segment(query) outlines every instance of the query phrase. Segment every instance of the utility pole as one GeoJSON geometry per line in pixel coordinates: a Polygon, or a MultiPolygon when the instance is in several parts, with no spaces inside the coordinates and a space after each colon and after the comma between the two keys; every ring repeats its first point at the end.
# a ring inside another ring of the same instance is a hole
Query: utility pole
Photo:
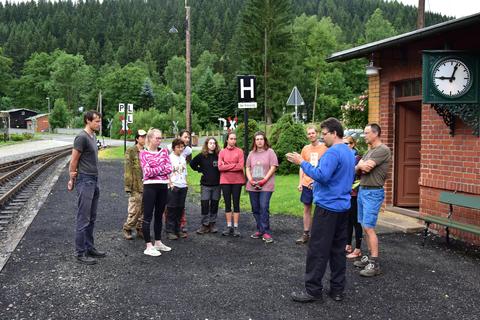
{"type": "Polygon", "coordinates": [[[425,0],[419,0],[418,3],[417,23],[417,29],[420,29],[425,27],[425,0]]]}
{"type": "Polygon", "coordinates": [[[49,121],[48,122],[49,126],[48,130],[49,128],[49,133],[51,133],[51,129],[50,120],[51,116],[50,99],[51,98],[47,97],[46,98],[48,105],[48,115],[49,113],[48,117],[49,121]]]}
{"type": "MultiPolygon", "coordinates": [[[[191,62],[190,41],[190,8],[187,4],[187,0],[185,0],[186,20],[186,129],[191,133],[191,75],[191,62]]],[[[191,145],[191,139],[189,143],[191,145]]]]}

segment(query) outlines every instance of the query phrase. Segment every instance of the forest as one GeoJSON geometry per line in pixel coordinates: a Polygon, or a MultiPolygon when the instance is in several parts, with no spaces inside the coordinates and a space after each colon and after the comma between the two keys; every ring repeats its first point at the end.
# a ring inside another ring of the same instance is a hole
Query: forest
{"type": "MultiPolygon", "coordinates": [[[[96,0],[51,2],[40,0],[35,2],[0,4],[0,109],[27,108],[46,113],[50,101],[56,119],[55,126],[78,127],[81,123],[80,110],[96,108],[100,91],[106,121],[117,117],[118,102],[133,103],[138,114],[134,121],[144,126],[156,126],[167,132],[172,130],[171,120],[180,120],[179,127],[185,126],[185,0],[96,0]],[[174,25],[178,33],[169,32],[174,25]]],[[[417,16],[416,8],[382,0],[188,0],[191,9],[192,81],[193,131],[218,128],[218,117],[236,116],[237,112],[236,75],[253,74],[257,76],[258,109],[252,111],[250,116],[257,121],[275,123],[282,115],[294,111],[286,102],[292,88],[297,85],[306,103],[302,111],[303,121],[318,121],[329,116],[342,117],[341,106],[350,103],[364,94],[367,87],[365,72],[366,60],[360,59],[344,63],[326,63],[325,59],[333,52],[414,30],[417,16]]],[[[427,26],[451,19],[445,16],[427,13],[425,19],[427,26]]]]}

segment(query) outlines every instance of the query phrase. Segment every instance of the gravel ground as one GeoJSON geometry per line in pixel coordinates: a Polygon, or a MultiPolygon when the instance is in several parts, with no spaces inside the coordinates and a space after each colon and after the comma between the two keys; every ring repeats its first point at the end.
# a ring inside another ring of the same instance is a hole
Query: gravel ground
{"type": "MultiPolygon", "coordinates": [[[[123,190],[123,171],[121,161],[101,162],[101,200],[96,228],[97,248],[108,251],[108,256],[92,267],[76,264],[73,254],[73,236],[75,196],[66,192],[67,171],[63,172],[49,197],[0,275],[0,319],[320,319],[357,319],[363,317],[371,319],[480,319],[480,251],[455,241],[449,248],[444,243],[444,239],[430,238],[425,248],[420,247],[420,236],[386,232],[380,236],[382,263],[384,274],[374,279],[361,278],[352,265],[348,264],[346,300],[340,304],[325,297],[325,302],[302,305],[291,302],[289,293],[302,288],[306,247],[293,244],[302,224],[301,219],[277,214],[270,219],[276,243],[268,245],[248,237],[253,230],[253,217],[242,213],[241,222],[242,239],[233,239],[211,234],[200,236],[191,232],[188,240],[164,241],[174,249],[157,258],[143,255],[143,240],[122,240],[121,227],[126,215],[126,199],[123,190]]],[[[199,225],[199,206],[188,203],[190,231],[199,225]]],[[[225,224],[220,218],[220,228],[225,224]]]]}

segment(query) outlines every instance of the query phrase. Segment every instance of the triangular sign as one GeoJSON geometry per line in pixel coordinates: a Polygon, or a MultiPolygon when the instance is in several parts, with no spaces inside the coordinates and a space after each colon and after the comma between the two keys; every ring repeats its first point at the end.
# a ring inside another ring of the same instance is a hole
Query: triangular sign
{"type": "Polygon", "coordinates": [[[286,104],[289,105],[294,106],[303,105],[305,104],[303,99],[299,91],[295,85],[288,99],[286,104]]]}

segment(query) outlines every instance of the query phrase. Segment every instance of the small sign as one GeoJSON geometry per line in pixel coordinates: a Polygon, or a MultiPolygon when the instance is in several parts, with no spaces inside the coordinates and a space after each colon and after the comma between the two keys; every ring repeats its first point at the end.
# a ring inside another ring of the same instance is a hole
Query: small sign
{"type": "Polygon", "coordinates": [[[121,103],[119,103],[118,108],[118,112],[120,113],[124,113],[125,111],[125,104],[121,103]]]}
{"type": "Polygon", "coordinates": [[[133,123],[133,114],[129,113],[128,115],[127,113],[127,122],[128,124],[133,123]]]}
{"type": "Polygon", "coordinates": [[[134,109],[133,104],[129,103],[127,109],[128,113],[133,113],[134,111],[134,109]]]}
{"type": "Polygon", "coordinates": [[[256,81],[256,76],[252,75],[237,75],[237,80],[238,98],[239,108],[256,108],[256,81]],[[255,104],[249,104],[245,105],[241,103],[255,103],[255,104]]]}
{"type": "Polygon", "coordinates": [[[292,91],[288,99],[286,104],[292,106],[296,106],[303,105],[305,104],[303,99],[299,91],[296,86],[292,89],[292,91]]]}
{"type": "Polygon", "coordinates": [[[252,109],[257,108],[257,102],[241,102],[243,103],[238,103],[238,108],[243,109],[252,109]]]}
{"type": "Polygon", "coordinates": [[[122,126],[121,133],[124,133],[126,128],[127,132],[129,130],[128,126],[129,125],[124,123],[126,122],[122,121],[122,126]]]}

